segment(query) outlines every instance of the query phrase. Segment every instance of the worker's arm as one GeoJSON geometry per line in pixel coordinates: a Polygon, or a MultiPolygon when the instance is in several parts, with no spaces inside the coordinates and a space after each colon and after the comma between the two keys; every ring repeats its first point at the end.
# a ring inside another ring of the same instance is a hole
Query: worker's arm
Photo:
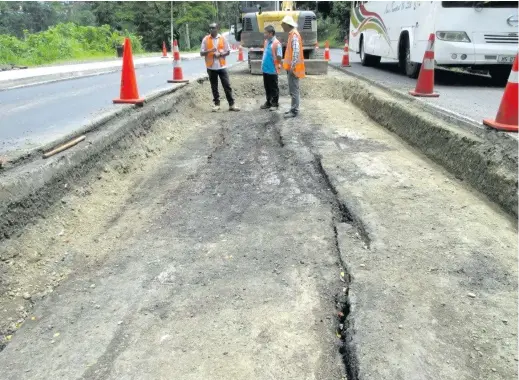
{"type": "Polygon", "coordinates": [[[224,50],[221,54],[222,57],[226,57],[226,56],[230,55],[230,45],[226,39],[224,39],[224,50]]]}
{"type": "Polygon", "coordinates": [[[282,51],[282,46],[280,42],[277,47],[276,56],[276,57],[278,61],[282,61],[283,60],[282,51]]]}
{"type": "Polygon", "coordinates": [[[299,58],[300,47],[299,38],[294,37],[292,40],[292,44],[293,52],[292,58],[291,71],[293,71],[299,58]]]}
{"type": "Polygon", "coordinates": [[[207,48],[206,39],[208,38],[204,38],[202,42],[201,47],[200,55],[204,57],[208,55],[209,53],[217,51],[216,50],[216,48],[214,48],[211,50],[206,50],[207,48]]]}

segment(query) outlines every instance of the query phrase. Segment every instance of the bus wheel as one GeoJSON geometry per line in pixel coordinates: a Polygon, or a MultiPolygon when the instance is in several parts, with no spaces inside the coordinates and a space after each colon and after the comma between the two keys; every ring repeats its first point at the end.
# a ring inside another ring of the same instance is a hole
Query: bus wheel
{"type": "Polygon", "coordinates": [[[493,67],[489,69],[489,73],[491,77],[494,84],[502,86],[507,84],[508,80],[511,70],[511,66],[500,66],[496,65],[496,67],[493,67]]]}
{"type": "Polygon", "coordinates": [[[361,64],[364,66],[375,66],[379,64],[381,60],[381,57],[368,54],[365,53],[364,48],[364,44],[363,37],[360,42],[360,56],[361,64]]]}
{"type": "Polygon", "coordinates": [[[402,70],[404,74],[411,78],[417,78],[419,74],[420,64],[412,62],[410,59],[410,44],[408,35],[404,34],[401,40],[399,56],[399,63],[402,70]]]}

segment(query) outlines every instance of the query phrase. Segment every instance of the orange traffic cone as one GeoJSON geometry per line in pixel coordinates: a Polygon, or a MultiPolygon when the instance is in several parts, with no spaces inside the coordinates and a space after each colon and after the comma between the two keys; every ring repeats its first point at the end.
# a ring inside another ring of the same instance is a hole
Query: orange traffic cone
{"type": "Polygon", "coordinates": [[[345,43],[343,56],[342,61],[342,67],[351,67],[349,59],[349,48],[348,39],[345,39],[345,43]]]}
{"type": "Polygon", "coordinates": [[[516,55],[513,66],[505,89],[497,115],[495,120],[487,119],[483,120],[483,124],[495,129],[512,132],[518,132],[518,93],[519,89],[518,82],[518,53],[516,55]]]}
{"type": "Polygon", "coordinates": [[[139,97],[133,60],[131,46],[130,38],[125,38],[124,47],[121,81],[120,92],[120,97],[113,100],[113,103],[120,104],[122,103],[127,104],[134,104],[141,105],[144,103],[144,99],[139,97]]]}
{"type": "Polygon", "coordinates": [[[243,51],[243,49],[240,43],[239,47],[238,60],[238,62],[243,62],[244,60],[243,51]]]}
{"type": "Polygon", "coordinates": [[[162,53],[162,57],[160,58],[168,58],[166,46],[165,42],[163,41],[162,53]]]}
{"type": "Polygon", "coordinates": [[[330,60],[330,55],[329,42],[327,41],[325,42],[325,46],[324,59],[326,60],[330,60]]]}
{"type": "Polygon", "coordinates": [[[180,54],[178,46],[177,40],[174,40],[173,51],[173,59],[174,57],[173,66],[173,79],[166,81],[169,83],[186,83],[190,81],[188,80],[184,80],[183,78],[183,74],[180,61],[180,54]]]}
{"type": "Polygon", "coordinates": [[[419,97],[437,97],[440,95],[434,92],[434,50],[435,34],[431,33],[429,37],[428,45],[426,50],[424,56],[423,62],[421,66],[417,83],[416,87],[414,91],[409,91],[409,94],[419,97]]]}

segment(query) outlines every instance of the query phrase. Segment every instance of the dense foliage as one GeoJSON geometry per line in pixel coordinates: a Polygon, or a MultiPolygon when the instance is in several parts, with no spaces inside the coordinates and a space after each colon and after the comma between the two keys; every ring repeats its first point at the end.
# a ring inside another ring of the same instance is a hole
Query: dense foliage
{"type": "MultiPolygon", "coordinates": [[[[57,24],[42,32],[30,34],[27,30],[22,39],[8,35],[0,35],[0,63],[12,63],[22,65],[37,65],[59,61],[106,56],[114,56],[115,46],[121,44],[124,39],[122,33],[116,32],[106,25],[101,27],[85,26],[79,26],[73,23],[57,24]]],[[[138,52],[142,51],[141,39],[130,33],[123,33],[131,38],[133,51],[138,52]]]]}
{"type": "MultiPolygon", "coordinates": [[[[239,1],[166,2],[146,1],[139,2],[113,1],[86,2],[78,1],[47,2],[39,1],[16,1],[10,2],[0,1],[0,63],[40,64],[62,60],[102,56],[113,56],[115,52],[114,45],[120,43],[122,36],[128,35],[132,38],[134,51],[160,51],[163,40],[170,46],[170,32],[171,6],[173,11],[175,38],[179,40],[181,51],[196,48],[207,31],[209,23],[215,21],[220,23],[223,29],[229,29],[236,21],[239,15],[239,1]]],[[[319,41],[330,40],[331,44],[342,42],[349,25],[349,14],[350,2],[296,2],[297,8],[317,11],[319,19],[319,41]]]]}

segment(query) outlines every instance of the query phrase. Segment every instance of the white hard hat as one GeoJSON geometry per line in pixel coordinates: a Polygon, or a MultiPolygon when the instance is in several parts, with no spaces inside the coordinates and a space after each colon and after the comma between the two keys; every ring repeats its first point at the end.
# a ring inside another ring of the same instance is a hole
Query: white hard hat
{"type": "Polygon", "coordinates": [[[298,25],[290,15],[288,15],[283,18],[282,23],[295,27],[299,26],[298,25]]]}

